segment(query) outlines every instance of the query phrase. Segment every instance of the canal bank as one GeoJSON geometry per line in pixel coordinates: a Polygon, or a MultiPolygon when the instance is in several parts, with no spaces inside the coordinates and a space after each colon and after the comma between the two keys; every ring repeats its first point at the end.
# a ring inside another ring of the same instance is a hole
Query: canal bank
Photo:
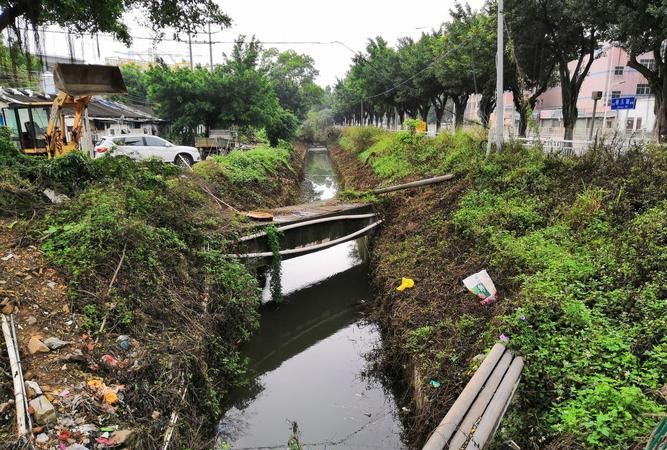
{"type": "MultiPolygon", "coordinates": [[[[370,298],[368,278],[368,243],[366,237],[315,253],[284,261],[282,268],[282,282],[283,300],[279,303],[270,302],[269,278],[266,282],[259,331],[242,350],[249,360],[249,369],[254,378],[246,388],[234,392],[228,399],[229,407],[220,424],[219,433],[220,442],[229,442],[234,449],[267,448],[284,448],[292,429],[292,423],[298,424],[299,440],[305,448],[404,448],[401,439],[402,429],[395,400],[377,378],[368,375],[368,356],[382,345],[378,326],[364,318],[362,310],[370,298]]],[[[301,201],[327,200],[334,197],[341,187],[340,180],[325,147],[313,147],[305,154],[301,201]]]]}
{"type": "Polygon", "coordinates": [[[579,157],[546,154],[539,148],[528,148],[512,143],[487,157],[483,132],[442,133],[434,139],[410,132],[392,133],[373,128],[344,129],[339,144],[347,154],[333,151],[343,172],[350,157],[354,178],[363,177],[359,164],[389,183],[454,172],[452,182],[390,196],[384,205],[384,225],[375,238],[371,256],[373,298],[369,306],[382,331],[384,347],[378,366],[405,389],[408,408],[415,412],[404,425],[411,448],[420,448],[469,380],[483,354],[497,342],[503,342],[526,361],[514,402],[510,405],[491,447],[497,449],[510,439],[521,448],[560,449],[612,449],[643,448],[659,417],[667,407],[663,393],[667,380],[663,355],[666,313],[664,292],[656,295],[654,280],[664,278],[664,245],[667,153],[660,147],[637,148],[621,155],[602,145],[579,157]],[[462,279],[486,268],[498,291],[494,302],[483,305],[463,287],[462,279]],[[402,276],[414,279],[414,288],[401,292],[395,290],[402,276]]]}

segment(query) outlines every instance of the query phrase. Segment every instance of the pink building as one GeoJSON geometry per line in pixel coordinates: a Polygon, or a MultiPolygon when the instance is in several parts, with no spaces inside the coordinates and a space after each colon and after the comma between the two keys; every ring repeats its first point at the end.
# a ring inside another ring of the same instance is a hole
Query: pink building
{"type": "MultiPolygon", "coordinates": [[[[594,91],[602,91],[602,99],[598,101],[594,131],[606,133],[618,132],[626,134],[648,134],[652,132],[655,120],[654,109],[654,99],[647,81],[639,72],[627,66],[629,57],[625,51],[616,47],[607,47],[601,56],[594,61],[582,85],[577,104],[579,117],[575,129],[575,139],[587,139],[590,131],[594,104],[592,97],[594,91]],[[611,99],[636,96],[636,107],[632,110],[611,110],[611,99]]],[[[561,90],[559,85],[548,90],[539,98],[535,110],[535,118],[540,127],[540,134],[562,137],[564,131],[562,127],[561,90]]],[[[637,59],[645,65],[655,64],[652,55],[648,53],[637,59]]],[[[570,62],[570,66],[573,71],[577,62],[570,62]]]]}

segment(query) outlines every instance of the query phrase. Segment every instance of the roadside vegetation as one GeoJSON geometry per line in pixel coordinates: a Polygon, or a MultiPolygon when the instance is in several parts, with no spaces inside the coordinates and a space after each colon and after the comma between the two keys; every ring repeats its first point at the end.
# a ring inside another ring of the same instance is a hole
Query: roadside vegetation
{"type": "Polygon", "coordinates": [[[512,438],[521,448],[560,449],[639,449],[665,410],[665,387],[667,380],[667,233],[667,153],[664,147],[631,148],[623,153],[607,147],[594,148],[582,157],[547,155],[538,148],[527,149],[511,143],[486,158],[483,134],[473,131],[442,134],[432,139],[408,132],[391,133],[371,128],[346,128],[338,144],[366,164],[369,175],[392,181],[453,172],[458,176],[451,183],[394,197],[387,207],[385,225],[377,239],[373,256],[375,281],[379,293],[374,304],[374,314],[383,325],[386,349],[381,366],[409,383],[413,400],[412,442],[422,443],[445,413],[475,368],[475,357],[501,339],[527,361],[516,401],[503,421],[497,442],[512,438]],[[496,303],[484,306],[461,285],[464,277],[487,268],[500,292],[496,303]],[[395,290],[402,277],[414,278],[415,288],[400,293],[395,290]],[[440,388],[431,387],[430,380],[439,381],[440,388]]]}
{"type": "MultiPolygon", "coordinates": [[[[14,248],[34,245],[45,254],[50,265],[65,275],[79,337],[83,334],[100,341],[84,352],[81,383],[93,375],[103,377],[108,384],[125,385],[123,406],[105,420],[136,429],[133,448],[159,448],[172,411],[181,413],[172,442],[175,448],[210,448],[222,399],[230,389],[247,381],[244,362],[237,347],[249,338],[258,325],[259,287],[253,275],[241,264],[224,257],[243,223],[220,199],[232,200],[237,208],[270,205],[290,197],[290,186],[297,186],[298,167],[289,166],[297,152],[285,144],[281,149],[266,147],[232,154],[194,165],[194,173],[157,161],[136,162],[124,157],[91,159],[76,152],[53,161],[21,155],[4,135],[0,137],[0,222],[15,235],[14,248]],[[70,199],[53,206],[41,192],[48,187],[70,199]],[[131,354],[118,351],[116,337],[128,334],[133,345],[131,354]],[[112,355],[122,364],[110,368],[98,362],[103,355],[112,355]]],[[[39,383],[59,384],[44,374],[39,383]]],[[[59,413],[67,414],[61,403],[55,402],[59,413]]],[[[94,409],[83,414],[97,414],[94,409]]]]}
{"type": "MultiPolygon", "coordinates": [[[[419,118],[434,125],[437,131],[443,121],[460,127],[466,122],[488,127],[489,119],[495,108],[495,53],[496,49],[497,3],[489,0],[477,11],[464,2],[457,2],[450,11],[451,19],[432,31],[422,33],[419,38],[402,37],[394,48],[381,36],[370,39],[364,52],[355,56],[348,72],[333,88],[330,105],[336,122],[357,125],[386,123],[399,128],[407,118],[419,118]],[[478,118],[464,118],[469,100],[478,94],[478,118]]],[[[667,100],[664,93],[667,74],[667,59],[664,52],[667,6],[659,0],[628,4],[624,1],[610,1],[603,4],[593,0],[543,2],[535,0],[506,0],[505,6],[504,90],[511,91],[514,107],[520,118],[518,136],[525,136],[540,96],[550,87],[560,83],[564,139],[572,139],[578,116],[577,102],[581,95],[591,95],[580,91],[583,80],[590,75],[590,68],[596,58],[608,51],[610,42],[624,49],[629,54],[628,69],[636,70],[646,79],[656,103],[656,132],[660,142],[667,142],[667,100]]]]}

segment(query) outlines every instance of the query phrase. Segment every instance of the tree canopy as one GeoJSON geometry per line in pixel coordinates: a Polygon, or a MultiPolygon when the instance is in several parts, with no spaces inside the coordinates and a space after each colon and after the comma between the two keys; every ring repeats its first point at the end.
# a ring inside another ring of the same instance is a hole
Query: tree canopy
{"type": "Polygon", "coordinates": [[[58,25],[76,33],[88,33],[109,32],[117,39],[129,45],[133,39],[123,15],[127,10],[135,10],[144,20],[145,24],[151,27],[154,31],[161,32],[167,29],[172,29],[177,37],[180,33],[196,34],[198,28],[208,23],[229,26],[232,20],[220,8],[214,0],[74,0],[64,1],[42,0],[0,0],[0,32],[8,27],[20,30],[17,21],[21,20],[35,28],[39,26],[48,25],[58,25]]]}

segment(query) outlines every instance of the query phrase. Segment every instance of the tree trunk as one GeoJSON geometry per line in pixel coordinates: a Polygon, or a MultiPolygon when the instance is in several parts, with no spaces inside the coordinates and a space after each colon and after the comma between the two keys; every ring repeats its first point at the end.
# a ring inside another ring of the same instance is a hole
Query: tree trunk
{"type": "Polygon", "coordinates": [[[490,116],[492,112],[496,105],[495,92],[492,90],[485,90],[482,94],[480,101],[479,112],[479,116],[483,127],[487,129],[489,128],[489,124],[490,116]]]}
{"type": "Polygon", "coordinates": [[[464,94],[460,95],[450,95],[455,105],[455,128],[460,128],[463,124],[464,120],[465,108],[466,110],[469,94],[464,94]]]}
{"type": "Polygon", "coordinates": [[[574,131],[578,117],[578,111],[576,104],[578,97],[579,89],[574,89],[570,82],[564,82],[561,78],[562,100],[562,109],[564,132],[564,140],[572,140],[574,131]]]}
{"type": "Polygon", "coordinates": [[[405,110],[401,109],[399,109],[399,115],[400,127],[401,129],[405,120],[405,110]]]}

